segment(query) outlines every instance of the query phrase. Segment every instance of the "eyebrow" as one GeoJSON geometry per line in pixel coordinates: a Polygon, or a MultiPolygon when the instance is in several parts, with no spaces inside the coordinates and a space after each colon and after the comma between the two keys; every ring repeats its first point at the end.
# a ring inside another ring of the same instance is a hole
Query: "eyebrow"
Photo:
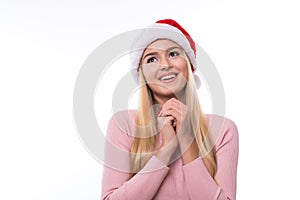
{"type": "MultiPolygon", "coordinates": [[[[157,55],[157,52],[153,51],[155,52],[151,52],[145,55],[142,60],[144,60],[147,56],[156,55],[157,55]]],[[[171,47],[165,50],[166,51],[170,51],[177,48],[180,49],[181,49],[181,48],[177,46],[172,46],[174,47],[171,47]]]]}

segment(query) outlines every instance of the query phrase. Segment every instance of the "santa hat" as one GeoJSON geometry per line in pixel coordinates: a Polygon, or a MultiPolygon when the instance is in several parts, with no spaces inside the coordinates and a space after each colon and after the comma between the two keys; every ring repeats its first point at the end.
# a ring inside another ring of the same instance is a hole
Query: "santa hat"
{"type": "Polygon", "coordinates": [[[195,73],[197,69],[196,58],[196,45],[194,41],[185,29],[174,20],[170,19],[163,19],[165,20],[160,20],[155,23],[150,25],[144,29],[143,29],[141,34],[139,34],[133,45],[133,51],[131,54],[131,70],[133,73],[134,77],[138,82],[138,68],[140,63],[141,57],[145,49],[153,42],[159,39],[168,39],[176,43],[181,47],[182,47],[186,54],[190,62],[192,69],[194,73],[194,77],[197,87],[199,88],[201,84],[200,80],[197,74],[195,73]]]}

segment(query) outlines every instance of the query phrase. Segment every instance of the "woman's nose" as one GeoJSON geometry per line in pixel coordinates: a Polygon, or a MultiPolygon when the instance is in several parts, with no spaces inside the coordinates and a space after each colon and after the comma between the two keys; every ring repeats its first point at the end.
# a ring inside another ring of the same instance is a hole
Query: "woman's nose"
{"type": "Polygon", "coordinates": [[[165,57],[161,57],[161,59],[159,63],[160,67],[161,70],[172,67],[172,65],[169,59],[165,57]]]}

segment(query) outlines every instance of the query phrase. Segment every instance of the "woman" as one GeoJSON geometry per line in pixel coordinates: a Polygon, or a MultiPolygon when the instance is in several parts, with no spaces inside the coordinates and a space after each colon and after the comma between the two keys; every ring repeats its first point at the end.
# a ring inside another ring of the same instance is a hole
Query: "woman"
{"type": "Polygon", "coordinates": [[[214,199],[236,199],[236,180],[238,153],[238,133],[237,128],[231,120],[215,115],[206,115],[202,113],[197,93],[197,85],[199,81],[194,75],[197,66],[195,60],[196,50],[194,42],[187,32],[174,20],[167,19],[158,21],[145,30],[136,42],[138,47],[134,54],[132,66],[134,68],[140,84],[140,99],[138,111],[123,111],[115,114],[110,121],[107,132],[106,157],[103,175],[102,199],[202,199],[207,200],[214,199]],[[222,124],[221,130],[215,125],[222,124]]]}

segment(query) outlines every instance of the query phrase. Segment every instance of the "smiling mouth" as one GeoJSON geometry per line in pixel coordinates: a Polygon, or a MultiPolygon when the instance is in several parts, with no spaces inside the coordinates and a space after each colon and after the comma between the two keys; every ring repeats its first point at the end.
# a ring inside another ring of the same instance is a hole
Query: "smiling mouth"
{"type": "Polygon", "coordinates": [[[168,74],[170,75],[161,76],[163,77],[159,78],[159,80],[165,82],[169,82],[176,78],[178,74],[168,74]]]}

